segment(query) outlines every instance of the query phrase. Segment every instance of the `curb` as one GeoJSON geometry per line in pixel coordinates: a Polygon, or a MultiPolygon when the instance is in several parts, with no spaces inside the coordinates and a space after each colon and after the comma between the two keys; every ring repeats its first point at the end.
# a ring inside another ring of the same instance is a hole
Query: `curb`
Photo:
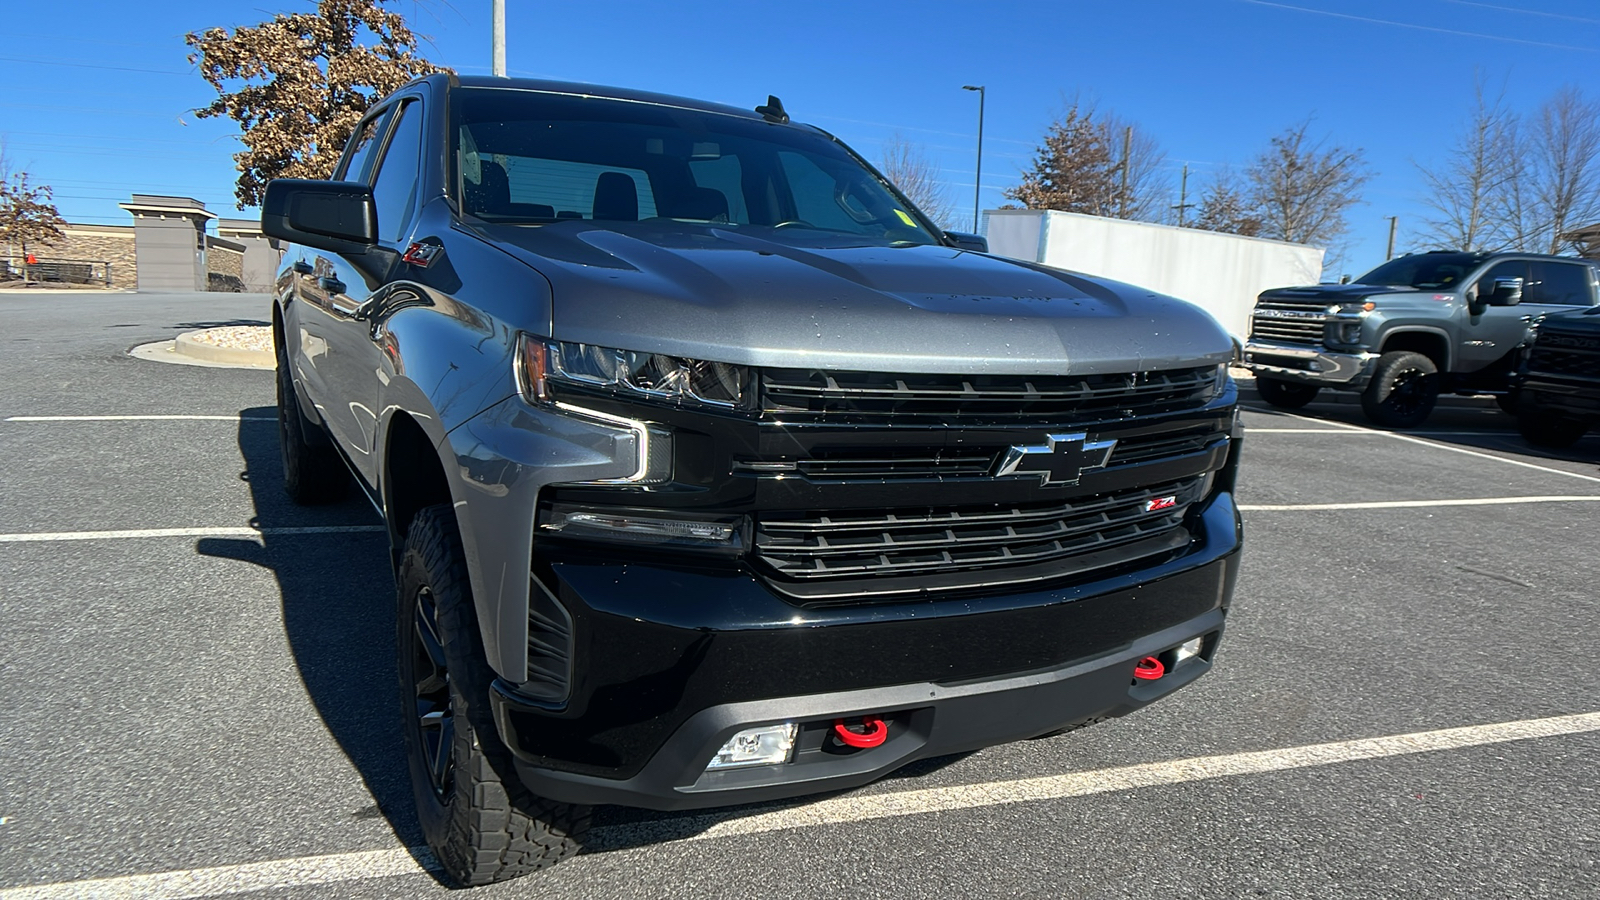
{"type": "Polygon", "coordinates": [[[275,368],[276,362],[273,353],[268,351],[221,347],[199,341],[194,336],[202,332],[190,332],[178,335],[174,341],[173,349],[177,354],[199,360],[220,365],[254,368],[275,368]]]}

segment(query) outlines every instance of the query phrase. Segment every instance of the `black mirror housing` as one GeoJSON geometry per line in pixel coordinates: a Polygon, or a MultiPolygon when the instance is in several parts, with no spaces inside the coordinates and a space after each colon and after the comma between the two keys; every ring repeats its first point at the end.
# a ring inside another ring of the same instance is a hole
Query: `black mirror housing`
{"type": "Polygon", "coordinates": [[[959,249],[984,253],[988,253],[988,244],[986,238],[977,234],[947,231],[944,236],[948,244],[959,249]]]}
{"type": "Polygon", "coordinates": [[[263,231],[267,236],[341,254],[362,254],[377,241],[377,227],[374,204],[370,186],[361,183],[292,179],[275,179],[268,183],[262,207],[261,223],[263,231]]]}

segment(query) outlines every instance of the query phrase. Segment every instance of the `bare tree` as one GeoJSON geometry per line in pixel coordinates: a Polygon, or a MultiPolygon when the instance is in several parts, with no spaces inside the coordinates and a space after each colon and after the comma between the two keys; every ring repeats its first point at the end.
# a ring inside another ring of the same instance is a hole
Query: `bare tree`
{"type": "Polygon", "coordinates": [[[1271,139],[1270,146],[1255,159],[1246,171],[1249,203],[1262,217],[1261,237],[1300,243],[1334,246],[1348,229],[1346,214],[1351,207],[1361,202],[1360,190],[1371,178],[1362,150],[1328,145],[1327,138],[1316,140],[1309,137],[1310,119],[1292,126],[1271,139]]]}
{"type": "Polygon", "coordinates": [[[1048,209],[1130,219],[1149,219],[1160,216],[1163,196],[1159,167],[1165,156],[1154,139],[1138,127],[1110,113],[1099,113],[1094,106],[1074,98],[1048,128],[1030,169],[1023,173],[1022,181],[1004,194],[1028,208],[1048,209]]]}
{"type": "Polygon", "coordinates": [[[1201,193],[1196,215],[1188,227],[1247,236],[1259,236],[1263,226],[1262,217],[1251,204],[1245,190],[1240,186],[1232,169],[1224,168],[1217,172],[1209,184],[1201,193]]]}
{"type": "Polygon", "coordinates": [[[1516,144],[1517,116],[1503,103],[1503,93],[1489,100],[1480,77],[1475,84],[1475,102],[1472,114],[1441,162],[1431,166],[1417,165],[1427,191],[1422,201],[1438,214],[1427,219],[1419,237],[1425,242],[1441,248],[1465,250],[1494,250],[1509,244],[1518,226],[1504,216],[1503,194],[1517,176],[1516,144]]]}
{"type": "MultiPolygon", "coordinates": [[[[8,169],[0,180],[0,242],[20,247],[22,257],[26,259],[30,253],[29,243],[49,245],[64,238],[63,228],[68,224],[60,216],[52,201],[53,193],[49,185],[31,185],[29,172],[23,171],[10,173],[8,169]]],[[[0,168],[5,165],[0,158],[0,168]]]]}
{"type": "Polygon", "coordinates": [[[882,147],[878,168],[913,204],[940,227],[947,229],[953,228],[953,208],[947,188],[939,179],[939,168],[919,147],[895,133],[882,147]]]}
{"type": "Polygon", "coordinates": [[[1542,105],[1534,118],[1532,147],[1536,167],[1534,194],[1540,209],[1544,252],[1558,253],[1566,242],[1562,235],[1580,226],[1590,224],[1600,213],[1600,105],[1587,99],[1577,87],[1569,86],[1560,90],[1542,105]]]}
{"type": "Polygon", "coordinates": [[[400,15],[384,7],[394,0],[319,0],[316,13],[279,14],[259,25],[234,29],[213,28],[184,37],[192,51],[188,58],[220,96],[195,114],[202,118],[229,116],[240,125],[245,149],[233,156],[240,174],[235,188],[239,208],[261,203],[267,181],[279,177],[324,178],[329,176],[355,125],[375,101],[415,77],[442,70],[417,55],[417,38],[400,15]]]}

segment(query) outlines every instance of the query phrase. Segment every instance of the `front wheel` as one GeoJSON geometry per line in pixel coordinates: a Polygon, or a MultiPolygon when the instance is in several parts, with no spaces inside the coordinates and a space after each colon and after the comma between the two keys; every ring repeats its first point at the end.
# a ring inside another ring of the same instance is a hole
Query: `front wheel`
{"type": "Polygon", "coordinates": [[[1282,409],[1299,409],[1309,404],[1320,393],[1320,386],[1258,376],[1256,380],[1256,390],[1261,399],[1271,406],[1282,409]]]}
{"type": "Polygon", "coordinates": [[[459,531],[451,505],[443,504],[420,510],[408,532],[398,574],[397,646],[408,761],[422,831],[446,873],[461,886],[479,885],[508,880],[555,864],[577,853],[590,821],[589,808],[533,796],[515,775],[510,752],[500,739],[488,707],[492,675],[483,653],[459,531]]]}
{"type": "Polygon", "coordinates": [[[1524,439],[1534,446],[1552,449],[1564,449],[1570,447],[1583,437],[1588,429],[1585,423],[1556,416],[1533,414],[1521,414],[1518,418],[1518,429],[1524,439]]]}
{"type": "Polygon", "coordinates": [[[1361,397],[1363,412],[1373,423],[1394,428],[1410,428],[1424,423],[1431,413],[1440,390],[1436,364],[1429,358],[1419,353],[1408,351],[1394,351],[1382,355],[1377,362],[1370,382],[1361,397]]]}

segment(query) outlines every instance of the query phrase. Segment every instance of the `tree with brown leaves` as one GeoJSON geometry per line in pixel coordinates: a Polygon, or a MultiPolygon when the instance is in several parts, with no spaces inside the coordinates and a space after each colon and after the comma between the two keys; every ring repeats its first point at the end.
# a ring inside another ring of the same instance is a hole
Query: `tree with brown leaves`
{"type": "Polygon", "coordinates": [[[1024,172],[1021,183],[1007,190],[1004,195],[1034,209],[1050,209],[1108,217],[1146,219],[1154,215],[1161,190],[1156,173],[1164,156],[1152,137],[1110,113],[1100,113],[1092,105],[1073,99],[1047,130],[1030,169],[1024,172]]]}
{"type": "Polygon", "coordinates": [[[229,31],[219,27],[185,35],[192,50],[188,58],[220,96],[196,113],[200,118],[229,117],[239,123],[245,148],[233,156],[241,175],[235,188],[239,208],[261,204],[267,182],[274,178],[328,178],[360,117],[378,100],[414,78],[442,70],[417,54],[418,39],[400,15],[384,6],[393,0],[318,0],[316,13],[276,14],[270,22],[229,31]]]}
{"type": "Polygon", "coordinates": [[[0,172],[0,242],[20,248],[22,259],[29,256],[29,243],[49,245],[65,237],[62,229],[68,224],[60,216],[53,202],[53,191],[48,185],[33,186],[26,170],[13,174],[0,172]]]}
{"type": "Polygon", "coordinates": [[[1245,173],[1250,186],[1248,203],[1262,219],[1261,237],[1326,247],[1335,246],[1348,229],[1347,211],[1362,202],[1361,189],[1372,177],[1362,150],[1328,145],[1328,140],[1311,137],[1309,119],[1292,126],[1270,140],[1270,146],[1255,159],[1245,173]]]}
{"type": "Polygon", "coordinates": [[[1246,236],[1260,236],[1263,224],[1261,216],[1251,205],[1243,189],[1238,186],[1232,170],[1224,168],[1216,174],[1207,188],[1202,192],[1196,216],[1190,227],[1200,229],[1246,236]]]}

